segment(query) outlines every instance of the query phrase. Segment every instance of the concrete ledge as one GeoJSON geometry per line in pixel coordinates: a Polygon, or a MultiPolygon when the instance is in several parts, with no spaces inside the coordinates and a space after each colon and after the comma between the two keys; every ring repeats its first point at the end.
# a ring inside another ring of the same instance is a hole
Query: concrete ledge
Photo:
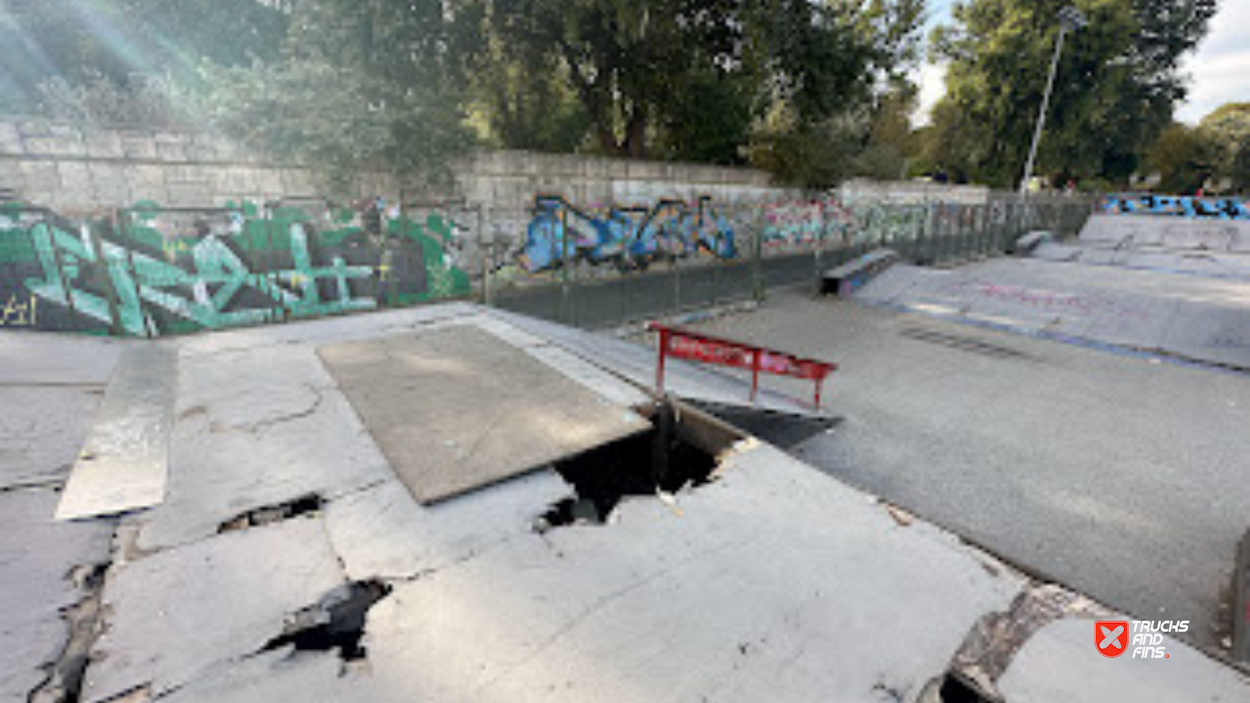
{"type": "Polygon", "coordinates": [[[1025,255],[1030,254],[1042,244],[1054,241],[1055,237],[1053,233],[1045,231],[1035,231],[1027,234],[1016,240],[1013,251],[1016,255],[1025,255]]]}
{"type": "Polygon", "coordinates": [[[899,259],[898,254],[893,250],[881,248],[875,250],[833,269],[825,272],[820,283],[821,294],[834,294],[840,297],[846,297],[865,285],[877,275],[888,268],[899,259]]]}

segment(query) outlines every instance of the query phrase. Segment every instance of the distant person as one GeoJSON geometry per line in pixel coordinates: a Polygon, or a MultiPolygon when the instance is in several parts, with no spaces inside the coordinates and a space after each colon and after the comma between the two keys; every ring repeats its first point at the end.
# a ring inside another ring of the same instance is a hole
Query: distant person
{"type": "Polygon", "coordinates": [[[362,214],[362,225],[367,234],[374,237],[382,235],[382,215],[384,207],[384,201],[379,195],[368,205],[362,214]]]}

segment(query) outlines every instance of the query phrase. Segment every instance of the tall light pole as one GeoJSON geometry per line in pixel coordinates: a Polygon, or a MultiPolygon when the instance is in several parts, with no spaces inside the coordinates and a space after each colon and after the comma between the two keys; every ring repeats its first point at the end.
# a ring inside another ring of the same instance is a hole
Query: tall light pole
{"type": "Polygon", "coordinates": [[[1046,117],[1066,33],[1070,31],[1076,31],[1087,25],[1087,20],[1077,8],[1072,6],[1066,6],[1059,11],[1060,28],[1038,119],[1020,187],[1021,196],[1025,197],[1030,182],[1038,148],[1044,128],[1046,117]]]}

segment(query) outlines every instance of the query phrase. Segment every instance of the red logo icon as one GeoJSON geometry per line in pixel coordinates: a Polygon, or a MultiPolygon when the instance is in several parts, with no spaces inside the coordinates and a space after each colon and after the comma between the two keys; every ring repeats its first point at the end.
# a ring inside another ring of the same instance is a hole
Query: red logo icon
{"type": "Polygon", "coordinates": [[[1095,621],[1095,643],[1100,654],[1110,658],[1118,657],[1126,652],[1129,642],[1129,621],[1095,621]]]}

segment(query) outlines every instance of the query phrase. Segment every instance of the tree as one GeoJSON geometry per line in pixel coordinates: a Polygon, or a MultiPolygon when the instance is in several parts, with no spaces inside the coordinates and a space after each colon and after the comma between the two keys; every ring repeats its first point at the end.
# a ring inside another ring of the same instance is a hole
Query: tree
{"type": "Polygon", "coordinates": [[[295,5],[280,61],[214,72],[214,119],[243,144],[314,167],[327,176],[331,186],[342,189],[354,173],[371,169],[426,176],[433,181],[446,176],[447,161],[471,143],[464,121],[464,36],[453,9],[439,0],[412,0],[401,4],[387,0],[303,0],[295,5]]]}
{"type": "Polygon", "coordinates": [[[1215,154],[1215,174],[1218,179],[1227,181],[1229,190],[1244,193],[1250,189],[1250,103],[1230,103],[1221,106],[1200,121],[1199,129],[1208,136],[1215,154]]]}
{"type": "Polygon", "coordinates": [[[1161,176],[1156,189],[1168,193],[1191,193],[1203,187],[1215,170],[1216,152],[1208,135],[1201,130],[1187,127],[1181,124],[1173,124],[1164,130],[1147,152],[1147,164],[1161,176]]]}
{"type": "MultiPolygon", "coordinates": [[[[814,124],[862,98],[860,87],[869,68],[870,50],[853,27],[850,3],[815,4],[806,0],[768,0],[752,3],[726,0],[484,0],[487,31],[529,63],[558,66],[588,119],[594,142],[602,153],[621,156],[666,156],[732,163],[738,161],[755,124],[781,104],[798,123],[814,124]]],[[[495,112],[506,112],[497,102],[495,112]]]]}
{"type": "MultiPolygon", "coordinates": [[[[229,67],[275,58],[286,31],[289,14],[284,3],[255,0],[4,0],[0,19],[0,109],[11,113],[35,110],[50,93],[72,112],[96,114],[109,95],[115,101],[151,98],[154,85],[185,89],[202,87],[201,70],[205,62],[229,67]]],[[[126,109],[105,109],[102,113],[126,115],[126,109]]]]}
{"type": "Polygon", "coordinates": [[[933,37],[934,48],[949,61],[946,96],[933,112],[935,132],[927,158],[949,172],[1001,187],[1013,187],[1021,176],[1039,109],[1059,26],[1057,15],[1063,5],[1075,4],[1088,18],[1087,28],[1068,34],[1038,159],[1038,171],[1057,182],[1103,176],[1123,182],[1137,169],[1143,153],[1170,122],[1174,103],[1186,94],[1177,66],[1185,53],[1195,48],[1216,8],[1215,0],[1015,0],[974,0],[956,5],[954,26],[940,28],[933,37]]]}

